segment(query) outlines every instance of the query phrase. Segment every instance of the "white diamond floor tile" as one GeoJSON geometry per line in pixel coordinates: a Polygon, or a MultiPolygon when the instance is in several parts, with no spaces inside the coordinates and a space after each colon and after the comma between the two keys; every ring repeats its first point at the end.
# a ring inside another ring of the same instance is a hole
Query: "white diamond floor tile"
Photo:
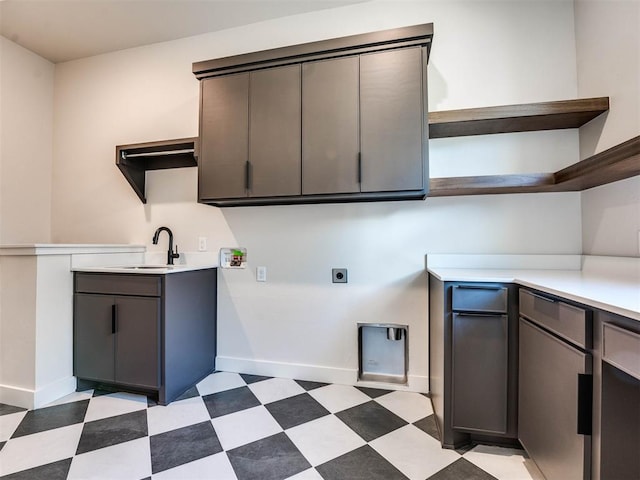
{"type": "Polygon", "coordinates": [[[148,437],[138,439],[103,448],[79,455],[73,458],[67,480],[111,480],[140,479],[151,476],[150,446],[148,437]]]}
{"type": "Polygon", "coordinates": [[[293,380],[281,378],[273,378],[271,379],[247,385],[262,404],[265,404],[298,395],[305,392],[303,388],[293,380]]]}
{"type": "Polygon", "coordinates": [[[80,392],[74,392],[52,402],[44,406],[46,407],[64,404],[85,400],[91,399],[93,395],[93,389],[88,391],[80,392]]]}
{"type": "Polygon", "coordinates": [[[210,420],[210,416],[201,397],[200,396],[174,402],[166,406],[159,405],[149,408],[147,412],[148,431],[149,435],[153,435],[210,420]]]}
{"type": "Polygon", "coordinates": [[[370,442],[370,446],[390,462],[411,480],[423,480],[434,474],[460,458],[459,454],[453,450],[442,449],[438,441],[413,425],[405,425],[405,426],[370,442]]]}
{"type": "Polygon", "coordinates": [[[91,398],[85,417],[85,422],[92,421],[147,409],[147,398],[144,396],[121,392],[106,395],[98,396],[91,398]]]}
{"type": "Polygon", "coordinates": [[[464,454],[464,458],[500,480],[544,480],[544,478],[533,462],[525,456],[524,451],[515,449],[479,445],[464,454]]]}
{"type": "Polygon", "coordinates": [[[343,454],[363,446],[366,442],[334,415],[329,415],[286,430],[287,435],[301,452],[314,467],[333,459],[343,454]]]}
{"type": "Polygon", "coordinates": [[[212,419],[212,423],[223,449],[228,450],[282,432],[282,428],[271,415],[264,406],[258,406],[252,408],[212,419]]]}
{"type": "Polygon", "coordinates": [[[198,392],[203,396],[236,388],[247,385],[246,383],[238,373],[219,372],[208,376],[199,383],[197,385],[198,392]]]}
{"type": "Polygon", "coordinates": [[[27,413],[26,409],[25,411],[17,412],[12,414],[4,415],[0,416],[0,442],[8,440],[15,431],[18,426],[27,413]]]}
{"type": "Polygon", "coordinates": [[[6,443],[0,453],[0,476],[43,465],[67,458],[73,457],[77,448],[82,430],[84,424],[77,424],[16,438],[6,443]]]}
{"type": "Polygon", "coordinates": [[[313,468],[311,468],[297,474],[288,478],[287,480],[323,480],[322,476],[313,468]]]}
{"type": "Polygon", "coordinates": [[[152,476],[153,480],[186,480],[205,479],[238,480],[225,452],[222,452],[217,454],[207,457],[161,472],[157,473],[152,476]]]}
{"type": "Polygon", "coordinates": [[[308,392],[312,397],[332,413],[334,413],[368,402],[371,398],[352,386],[332,384],[308,392]]]}
{"type": "Polygon", "coordinates": [[[430,399],[418,393],[411,392],[396,391],[382,396],[375,399],[378,403],[411,424],[432,414],[433,412],[430,399]]]}

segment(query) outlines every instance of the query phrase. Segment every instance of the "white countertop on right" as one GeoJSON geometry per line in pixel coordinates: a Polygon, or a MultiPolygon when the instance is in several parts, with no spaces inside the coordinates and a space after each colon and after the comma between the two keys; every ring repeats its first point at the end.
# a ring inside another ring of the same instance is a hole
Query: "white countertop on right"
{"type": "Polygon", "coordinates": [[[618,257],[559,255],[488,256],[476,255],[471,256],[461,255],[427,255],[427,271],[442,281],[464,281],[516,283],[523,286],[532,288],[640,321],[640,257],[618,257]],[[499,268],[487,268],[493,264],[499,268]],[[538,264],[540,268],[530,268],[538,264]],[[461,266],[468,265],[468,269],[461,266]]]}

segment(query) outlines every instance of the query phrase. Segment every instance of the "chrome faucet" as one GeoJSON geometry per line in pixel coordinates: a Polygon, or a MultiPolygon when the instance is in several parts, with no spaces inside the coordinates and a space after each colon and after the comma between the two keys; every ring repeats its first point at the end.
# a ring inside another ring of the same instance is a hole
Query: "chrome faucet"
{"type": "Polygon", "coordinates": [[[174,258],[179,258],[180,254],[178,253],[178,249],[176,244],[175,251],[174,253],[173,248],[173,235],[171,230],[167,227],[161,226],[155,232],[152,241],[154,245],[158,245],[159,236],[162,231],[166,231],[169,237],[169,241],[167,257],[167,265],[174,265],[174,258]]]}

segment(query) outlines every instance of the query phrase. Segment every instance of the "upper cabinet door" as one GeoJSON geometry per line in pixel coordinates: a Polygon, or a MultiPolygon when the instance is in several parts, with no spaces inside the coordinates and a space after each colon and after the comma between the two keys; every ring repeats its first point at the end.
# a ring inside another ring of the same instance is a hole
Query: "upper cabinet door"
{"type": "Polygon", "coordinates": [[[425,137],[424,129],[425,117],[423,93],[424,77],[424,65],[421,47],[408,48],[362,55],[360,59],[360,106],[362,173],[361,192],[379,192],[399,190],[420,190],[424,188],[425,175],[423,158],[425,137]]]}
{"type": "Polygon", "coordinates": [[[360,192],[358,167],[359,143],[359,58],[355,56],[329,60],[305,63],[302,68],[302,124],[302,194],[323,194],[360,192]]]}
{"type": "Polygon", "coordinates": [[[249,178],[249,197],[266,197],[300,195],[301,191],[301,80],[300,65],[288,66],[255,71],[250,74],[250,88],[249,159],[250,163],[249,178]]]}
{"type": "Polygon", "coordinates": [[[248,157],[249,111],[249,73],[209,78],[202,81],[201,92],[200,148],[199,163],[199,197],[204,200],[218,198],[237,198],[246,196],[246,178],[248,157]]]}

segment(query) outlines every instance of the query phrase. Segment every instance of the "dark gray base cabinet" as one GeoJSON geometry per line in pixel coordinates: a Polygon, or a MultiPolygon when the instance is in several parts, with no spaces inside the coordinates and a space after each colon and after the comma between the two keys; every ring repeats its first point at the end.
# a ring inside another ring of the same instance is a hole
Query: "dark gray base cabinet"
{"type": "Polygon", "coordinates": [[[592,365],[592,311],[554,297],[525,289],[520,289],[519,296],[520,317],[519,348],[519,440],[532,459],[540,469],[547,480],[591,479],[592,408],[593,388],[592,365]]]}
{"type": "Polygon", "coordinates": [[[510,284],[467,282],[442,282],[430,274],[429,279],[430,324],[429,341],[430,391],[443,447],[457,448],[473,442],[508,445],[517,445],[517,331],[517,287],[510,284]]]}
{"type": "Polygon", "coordinates": [[[140,392],[156,396],[160,404],[167,404],[214,370],[216,350],[216,268],[159,275],[119,274],[75,272],[74,281],[74,374],[78,380],[78,389],[100,386],[140,392]]]}

